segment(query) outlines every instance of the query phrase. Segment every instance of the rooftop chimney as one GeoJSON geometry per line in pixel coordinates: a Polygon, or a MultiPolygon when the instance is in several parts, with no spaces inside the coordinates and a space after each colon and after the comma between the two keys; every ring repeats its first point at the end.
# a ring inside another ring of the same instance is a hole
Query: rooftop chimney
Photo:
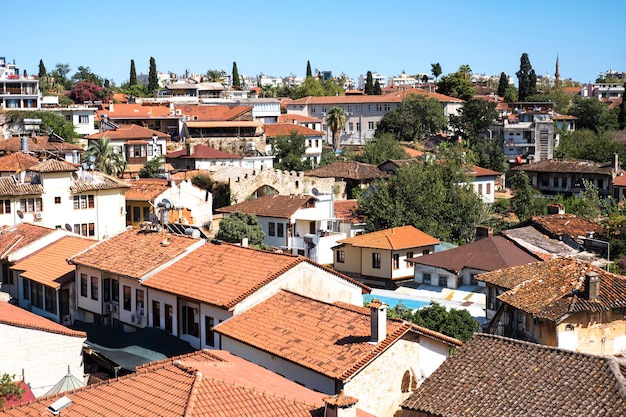
{"type": "Polygon", "coordinates": [[[547,206],[547,210],[549,215],[556,214],[565,214],[565,208],[563,204],[553,203],[555,204],[548,204],[547,206]]]}
{"type": "Polygon", "coordinates": [[[371,336],[370,343],[376,343],[380,342],[385,339],[387,335],[386,330],[386,314],[388,305],[383,303],[378,300],[372,300],[369,304],[370,309],[371,323],[371,336]]]}
{"type": "Polygon", "coordinates": [[[358,399],[346,395],[342,389],[339,394],[323,398],[323,399],[326,404],[326,417],[356,417],[356,406],[358,399]]]}
{"type": "Polygon", "coordinates": [[[618,173],[620,169],[619,158],[619,157],[617,153],[614,153],[612,157],[612,168],[614,172],[614,173],[618,173]]]}
{"type": "Polygon", "coordinates": [[[594,271],[590,271],[585,274],[585,288],[588,301],[599,301],[599,287],[600,283],[599,274],[594,271]]]}

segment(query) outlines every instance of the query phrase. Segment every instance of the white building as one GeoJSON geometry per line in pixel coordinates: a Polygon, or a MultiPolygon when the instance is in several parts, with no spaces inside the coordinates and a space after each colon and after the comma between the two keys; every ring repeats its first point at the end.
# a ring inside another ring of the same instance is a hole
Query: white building
{"type": "Polygon", "coordinates": [[[7,63],[5,57],[0,57],[0,108],[9,110],[26,109],[40,109],[40,98],[39,81],[36,76],[20,75],[19,68],[15,63],[7,63]]]}

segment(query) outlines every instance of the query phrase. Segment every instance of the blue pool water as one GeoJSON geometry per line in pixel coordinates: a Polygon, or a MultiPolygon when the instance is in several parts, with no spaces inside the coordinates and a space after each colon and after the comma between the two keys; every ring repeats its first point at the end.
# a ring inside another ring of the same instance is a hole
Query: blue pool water
{"type": "Polygon", "coordinates": [[[385,296],[377,294],[368,294],[363,296],[364,303],[368,302],[375,298],[385,303],[391,308],[395,307],[400,301],[403,305],[412,310],[421,308],[430,305],[430,302],[424,301],[415,300],[408,298],[395,297],[385,296]]]}

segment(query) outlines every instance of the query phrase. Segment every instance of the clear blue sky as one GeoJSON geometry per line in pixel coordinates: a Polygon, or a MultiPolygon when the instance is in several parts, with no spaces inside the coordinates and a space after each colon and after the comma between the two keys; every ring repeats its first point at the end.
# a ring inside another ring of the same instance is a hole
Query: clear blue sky
{"type": "Polygon", "coordinates": [[[416,0],[311,2],[307,1],[210,1],[192,0],[180,1],[110,0],[102,2],[65,1],[59,2],[41,0],[27,3],[16,1],[2,3],[4,33],[0,54],[30,74],[37,74],[40,58],[50,72],[57,63],[69,64],[72,76],[79,66],[89,67],[96,75],[113,80],[117,85],[128,80],[131,58],[135,61],[137,74],[148,73],[150,56],[155,58],[158,71],[182,74],[187,69],[198,74],[213,68],[231,73],[233,61],[237,62],[239,73],[254,76],[260,73],[273,76],[295,75],[304,76],[308,59],[313,69],[331,70],[335,76],[343,73],[355,79],[369,70],[388,76],[398,75],[404,70],[408,73],[430,72],[432,63],[440,62],[444,74],[456,71],[460,65],[468,64],[476,74],[498,75],[503,71],[515,80],[522,53],[527,52],[537,75],[554,74],[557,53],[560,61],[561,77],[583,82],[594,81],[599,73],[609,70],[626,71],[626,55],[622,23],[623,1],[609,0],[600,3],[577,0],[531,0],[522,2],[453,0],[442,2],[416,0]]]}

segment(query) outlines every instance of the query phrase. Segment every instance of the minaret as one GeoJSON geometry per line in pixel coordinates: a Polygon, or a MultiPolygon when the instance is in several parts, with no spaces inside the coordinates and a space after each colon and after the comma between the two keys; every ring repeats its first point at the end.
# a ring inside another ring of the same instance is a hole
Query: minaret
{"type": "Polygon", "coordinates": [[[555,86],[557,86],[558,87],[560,83],[560,67],[558,55],[557,53],[556,63],[555,82],[555,86]]]}

